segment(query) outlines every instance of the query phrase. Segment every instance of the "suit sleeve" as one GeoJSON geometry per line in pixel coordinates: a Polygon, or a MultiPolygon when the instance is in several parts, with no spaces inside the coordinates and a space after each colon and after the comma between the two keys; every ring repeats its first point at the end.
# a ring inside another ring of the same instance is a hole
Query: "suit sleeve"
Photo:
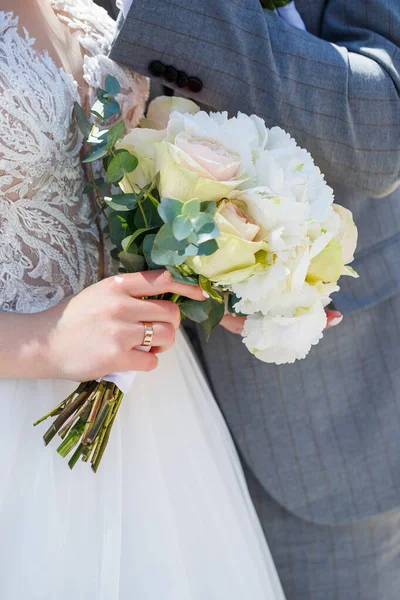
{"type": "Polygon", "coordinates": [[[298,143],[309,150],[331,184],[337,183],[363,191],[373,197],[385,196],[400,185],[400,2],[384,0],[328,0],[321,26],[321,39],[293,27],[273,13],[261,9],[258,0],[210,0],[194,3],[190,0],[134,0],[130,13],[114,45],[111,57],[151,76],[149,66],[154,60],[201,80],[204,88],[198,93],[182,92],[215,109],[236,112],[256,113],[265,119],[267,126],[279,125],[293,135],[298,143]]]}

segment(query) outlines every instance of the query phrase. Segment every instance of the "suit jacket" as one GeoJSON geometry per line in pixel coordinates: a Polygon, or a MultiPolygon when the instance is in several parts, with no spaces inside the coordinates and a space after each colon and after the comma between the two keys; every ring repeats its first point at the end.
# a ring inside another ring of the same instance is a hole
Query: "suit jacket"
{"type": "Polygon", "coordinates": [[[342,325],[327,332],[305,361],[279,367],[258,362],[243,347],[241,339],[219,329],[206,347],[203,339],[202,350],[213,388],[244,460],[266,490],[291,512],[318,523],[343,523],[400,506],[400,51],[400,3],[396,0],[297,0],[296,4],[309,31],[297,30],[270,11],[263,11],[258,0],[135,0],[111,52],[112,58],[165,83],[215,109],[259,114],[268,126],[281,125],[311,152],[335,192],[337,201],[351,209],[359,229],[359,246],[353,266],[361,274],[358,280],[343,279],[341,291],[334,296],[334,305],[346,315],[342,325]]]}

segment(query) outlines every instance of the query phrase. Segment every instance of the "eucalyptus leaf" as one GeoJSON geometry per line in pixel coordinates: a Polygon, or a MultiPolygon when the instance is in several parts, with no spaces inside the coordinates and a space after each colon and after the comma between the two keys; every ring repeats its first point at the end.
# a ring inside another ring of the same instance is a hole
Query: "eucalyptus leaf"
{"type": "Polygon", "coordinates": [[[210,302],[210,308],[209,317],[205,320],[201,322],[201,326],[205,332],[208,339],[213,330],[218,326],[222,319],[225,313],[225,308],[224,303],[219,303],[211,298],[205,302],[210,302]]]}
{"type": "Polygon", "coordinates": [[[214,239],[201,243],[198,247],[198,256],[208,256],[212,254],[218,250],[218,246],[215,240],[214,239]]]}
{"type": "Polygon", "coordinates": [[[160,229],[157,234],[156,241],[157,245],[161,248],[172,251],[177,252],[181,250],[184,251],[187,245],[187,244],[184,240],[182,241],[177,240],[174,235],[172,229],[172,223],[165,223],[160,229]]]}
{"type": "Polygon", "coordinates": [[[122,216],[115,212],[110,214],[108,218],[108,223],[110,232],[110,236],[112,243],[116,246],[121,246],[122,241],[126,236],[127,229],[127,225],[126,221],[122,216]]]}
{"type": "Polygon", "coordinates": [[[118,81],[114,76],[108,75],[105,80],[105,89],[110,96],[114,96],[120,93],[120,85],[118,81]]]}
{"type": "Polygon", "coordinates": [[[126,150],[115,155],[110,161],[107,168],[107,180],[112,183],[116,183],[120,181],[126,173],[129,173],[135,170],[138,164],[138,159],[126,150]]]}
{"type": "Polygon", "coordinates": [[[119,194],[111,196],[112,197],[105,196],[104,200],[109,207],[116,211],[123,212],[127,211],[131,211],[137,208],[138,200],[137,194],[132,193],[127,194],[119,194]]]}
{"type": "Polygon", "coordinates": [[[158,207],[158,212],[164,223],[171,222],[179,215],[181,214],[183,209],[184,203],[178,200],[170,198],[163,198],[160,203],[158,207]]]}
{"type": "Polygon", "coordinates": [[[121,263],[125,267],[126,271],[131,273],[136,272],[143,271],[146,265],[145,258],[138,254],[134,254],[123,251],[119,253],[118,257],[121,263]]]}
{"type": "Polygon", "coordinates": [[[134,241],[139,238],[139,236],[147,232],[149,228],[143,228],[135,231],[134,233],[127,237],[122,240],[122,244],[123,250],[127,252],[134,241]]]}
{"type": "Polygon", "coordinates": [[[198,252],[198,246],[193,244],[189,244],[185,249],[184,251],[184,255],[187,256],[197,256],[198,252]]]}
{"type": "Polygon", "coordinates": [[[78,126],[82,133],[85,139],[89,137],[92,128],[92,124],[91,124],[89,119],[84,111],[80,105],[76,101],[74,104],[74,114],[77,121],[78,126]]]}
{"type": "Polygon", "coordinates": [[[179,283],[183,283],[188,284],[194,286],[198,286],[198,281],[196,276],[191,275],[184,275],[177,267],[173,266],[167,266],[167,268],[170,272],[172,276],[173,280],[179,283]]]}
{"type": "Polygon", "coordinates": [[[98,144],[94,149],[94,150],[88,152],[85,157],[82,161],[84,163],[89,163],[102,158],[107,154],[107,150],[105,146],[101,144],[98,144]]]}
{"type": "Polygon", "coordinates": [[[144,238],[142,246],[143,253],[145,257],[147,265],[150,269],[159,269],[161,266],[153,261],[151,255],[154,243],[155,237],[156,239],[156,234],[149,234],[144,238]]]}
{"type": "Polygon", "coordinates": [[[207,300],[203,301],[198,301],[190,299],[185,299],[179,306],[182,315],[190,320],[195,322],[200,323],[208,319],[210,315],[210,305],[207,300]]]}
{"type": "Polygon", "coordinates": [[[182,210],[182,214],[190,219],[194,218],[195,217],[199,214],[200,210],[200,204],[199,200],[195,199],[192,199],[192,200],[185,202],[183,207],[182,210]]]}
{"type": "Polygon", "coordinates": [[[215,201],[206,201],[201,203],[200,208],[201,212],[209,215],[214,216],[217,210],[217,205],[215,201]]]}
{"type": "Polygon", "coordinates": [[[120,106],[118,102],[113,99],[109,100],[103,97],[102,95],[101,99],[96,100],[96,101],[92,107],[90,112],[97,117],[103,119],[101,120],[106,120],[115,115],[120,113],[120,106]]]}
{"type": "Polygon", "coordinates": [[[185,257],[183,256],[179,256],[178,252],[160,247],[157,243],[157,239],[155,239],[151,252],[151,259],[156,265],[164,267],[183,264],[185,257]]]}
{"type": "Polygon", "coordinates": [[[107,150],[111,149],[122,136],[125,131],[125,125],[122,120],[115,124],[112,128],[102,131],[100,138],[105,145],[107,150]]]}
{"type": "Polygon", "coordinates": [[[206,213],[200,213],[192,218],[191,222],[195,231],[200,233],[205,228],[207,229],[203,232],[206,233],[214,228],[215,224],[214,218],[210,215],[206,213]]]}
{"type": "Polygon", "coordinates": [[[111,101],[104,105],[103,104],[104,119],[108,119],[113,116],[121,113],[121,109],[119,104],[116,100],[112,99],[111,101]]]}
{"type": "Polygon", "coordinates": [[[193,226],[190,220],[183,215],[179,215],[173,220],[172,227],[173,233],[177,240],[183,240],[191,234],[193,230],[193,226]]]}
{"type": "Polygon", "coordinates": [[[209,241],[210,240],[214,240],[219,237],[220,233],[220,231],[217,225],[215,223],[214,226],[213,230],[208,233],[201,233],[197,234],[197,244],[201,245],[202,244],[209,241]]]}

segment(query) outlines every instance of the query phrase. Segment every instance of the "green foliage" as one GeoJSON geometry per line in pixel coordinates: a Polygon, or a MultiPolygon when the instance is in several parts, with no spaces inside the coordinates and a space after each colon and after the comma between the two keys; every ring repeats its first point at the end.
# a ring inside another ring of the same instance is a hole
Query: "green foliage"
{"type": "Polygon", "coordinates": [[[220,234],[214,219],[216,208],[216,203],[200,203],[196,198],[185,203],[171,198],[163,198],[158,207],[158,212],[164,223],[158,233],[153,247],[152,260],[161,266],[178,265],[182,264],[187,256],[203,256],[213,254],[218,248],[215,238],[220,234]]]}
{"type": "MultiPolygon", "coordinates": [[[[85,189],[86,193],[94,191],[100,205],[99,209],[107,219],[106,231],[113,245],[112,257],[120,262],[120,271],[130,273],[150,269],[167,268],[175,281],[195,286],[200,285],[209,297],[202,302],[181,298],[171,298],[179,304],[182,315],[202,324],[208,336],[224,315],[224,297],[206,278],[195,274],[185,263],[188,256],[208,256],[218,249],[216,239],[219,235],[219,230],[215,222],[216,202],[201,202],[196,198],[185,203],[173,198],[161,198],[157,189],[159,176],[142,188],[133,183],[128,193],[114,189],[126,175],[133,172],[138,167],[138,158],[126,149],[115,147],[125,132],[124,121],[115,119],[120,113],[120,107],[115,97],[120,91],[119,82],[109,75],[105,80],[104,89],[97,89],[97,99],[91,110],[91,118],[87,116],[77,103],[74,108],[75,119],[88,144],[88,150],[83,162],[88,164],[101,159],[106,176],[88,181],[85,189]],[[107,121],[111,120],[112,126],[107,126],[107,121]]],[[[124,184],[128,185],[128,179],[124,179],[124,184]]]]}
{"type": "Polygon", "coordinates": [[[138,159],[127,150],[123,150],[118,153],[117,152],[109,162],[106,171],[107,176],[107,180],[111,183],[117,183],[122,180],[123,176],[127,173],[130,173],[135,170],[138,164],[138,159]]]}
{"type": "Polygon", "coordinates": [[[179,306],[182,316],[183,316],[202,325],[208,337],[216,326],[220,323],[224,315],[224,304],[217,301],[212,298],[210,298],[203,301],[197,301],[189,299],[182,301],[179,306]]]}

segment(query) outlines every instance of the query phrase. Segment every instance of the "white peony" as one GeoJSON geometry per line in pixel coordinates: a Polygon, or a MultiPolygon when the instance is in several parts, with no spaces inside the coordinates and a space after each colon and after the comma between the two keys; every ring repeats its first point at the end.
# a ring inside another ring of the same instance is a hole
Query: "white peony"
{"type": "Polygon", "coordinates": [[[322,337],[326,322],[326,315],[321,302],[316,302],[311,308],[299,310],[297,315],[292,317],[272,316],[273,315],[264,316],[258,313],[249,316],[246,320],[243,332],[243,341],[247,348],[259,359],[265,362],[279,364],[292,363],[296,360],[305,358],[313,345],[317,344],[322,337]]]}

